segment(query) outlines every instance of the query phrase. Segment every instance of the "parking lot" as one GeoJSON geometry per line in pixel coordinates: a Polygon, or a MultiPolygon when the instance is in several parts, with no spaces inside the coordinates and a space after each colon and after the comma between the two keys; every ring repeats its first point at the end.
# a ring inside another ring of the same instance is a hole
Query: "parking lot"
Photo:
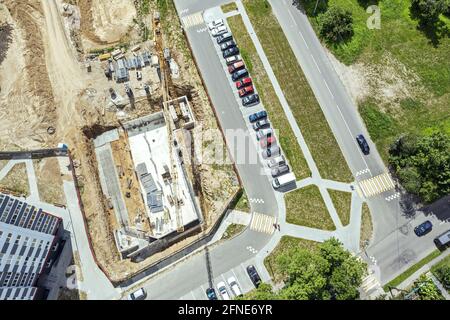
{"type": "MultiPolygon", "coordinates": [[[[217,41],[218,36],[213,36],[214,30],[210,24],[214,21],[222,20],[223,26],[225,26],[227,32],[231,32],[224,15],[219,11],[210,10],[214,12],[205,17],[205,22],[208,27],[208,31],[212,39],[216,53],[221,63],[224,72],[227,76],[228,83],[241,113],[244,119],[250,139],[255,146],[259,157],[264,165],[261,174],[271,176],[271,172],[266,164],[267,160],[262,157],[262,153],[265,149],[261,147],[260,142],[256,137],[257,133],[253,128],[249,120],[249,116],[259,111],[265,110],[264,105],[262,101],[251,106],[243,106],[242,99],[239,95],[238,90],[236,87],[236,83],[233,81],[226,62],[221,48],[217,41]]],[[[272,145],[272,147],[279,147],[277,138],[272,145]]],[[[274,135],[276,139],[277,137],[276,129],[270,127],[274,131],[274,135]]],[[[258,94],[256,87],[253,86],[254,94],[258,94]]],[[[249,71],[249,75],[243,78],[252,77],[249,71]]],[[[281,150],[279,154],[283,154],[281,150]]],[[[252,96],[250,94],[246,96],[252,96]]],[[[269,122],[270,118],[268,118],[269,122]]]]}
{"type": "MultiPolygon", "coordinates": [[[[215,277],[212,281],[218,299],[222,299],[222,298],[216,285],[220,282],[224,282],[227,290],[229,294],[232,299],[235,297],[228,283],[228,279],[231,277],[235,278],[242,293],[246,293],[254,289],[255,287],[252,282],[247,273],[246,268],[248,265],[253,264],[252,259],[235,267],[228,271],[215,277]]],[[[206,290],[211,286],[207,281],[200,286],[186,293],[178,299],[181,300],[209,300],[206,294],[206,290]]]]}

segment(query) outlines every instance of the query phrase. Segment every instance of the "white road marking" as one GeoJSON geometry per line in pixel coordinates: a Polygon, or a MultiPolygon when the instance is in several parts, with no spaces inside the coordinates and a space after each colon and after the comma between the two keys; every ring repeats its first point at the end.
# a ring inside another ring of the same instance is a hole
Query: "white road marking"
{"type": "Polygon", "coordinates": [[[302,38],[307,49],[309,50],[309,48],[308,44],[307,44],[305,39],[302,33],[299,31],[299,33],[302,38]]]}
{"type": "Polygon", "coordinates": [[[186,16],[182,17],[181,20],[182,24],[184,29],[188,29],[188,28],[196,26],[202,24],[204,21],[201,12],[199,12],[186,16]]]}
{"type": "Polygon", "coordinates": [[[357,177],[366,173],[370,173],[370,169],[368,168],[361,170],[357,172],[356,171],[355,177],[357,177]]]}
{"type": "Polygon", "coordinates": [[[294,25],[298,27],[298,26],[291,12],[289,10],[288,12],[289,14],[294,24],[294,25]]]}
{"type": "Polygon", "coordinates": [[[273,224],[275,223],[275,217],[264,214],[259,214],[261,213],[254,212],[253,215],[252,220],[250,224],[250,229],[259,232],[267,233],[270,234],[274,232],[274,228],[273,224]]]}
{"type": "MultiPolygon", "coordinates": [[[[313,61],[316,66],[316,67],[320,74],[322,74],[316,61],[313,55],[311,53],[311,57],[313,61]]],[[[325,80],[324,81],[326,84],[325,80]]]]}
{"type": "Polygon", "coordinates": [[[389,190],[396,189],[392,179],[388,173],[384,173],[374,177],[360,181],[359,184],[366,198],[382,193],[389,190]]]}
{"type": "MultiPolygon", "coordinates": [[[[354,143],[357,147],[358,151],[364,163],[367,168],[369,167],[366,161],[365,160],[363,155],[361,155],[361,150],[360,150],[355,138],[354,138],[350,129],[340,109],[339,105],[336,104],[336,106],[346,127],[348,131],[352,137],[353,144],[354,143]]],[[[370,175],[372,176],[371,172],[370,175]]]]}
{"type": "Polygon", "coordinates": [[[333,98],[334,100],[334,96],[327,83],[325,79],[323,79],[326,86],[330,94],[333,98]]]}

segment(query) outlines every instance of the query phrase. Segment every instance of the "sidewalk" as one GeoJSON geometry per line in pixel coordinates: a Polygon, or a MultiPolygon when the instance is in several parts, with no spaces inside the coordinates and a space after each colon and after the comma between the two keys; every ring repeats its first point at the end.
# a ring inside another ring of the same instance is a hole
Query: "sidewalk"
{"type": "Polygon", "coordinates": [[[423,266],[415,272],[409,277],[400,284],[400,285],[396,287],[403,290],[405,290],[413,284],[416,279],[417,279],[423,274],[431,270],[431,267],[450,255],[450,250],[445,251],[447,252],[442,253],[442,254],[423,266]]]}

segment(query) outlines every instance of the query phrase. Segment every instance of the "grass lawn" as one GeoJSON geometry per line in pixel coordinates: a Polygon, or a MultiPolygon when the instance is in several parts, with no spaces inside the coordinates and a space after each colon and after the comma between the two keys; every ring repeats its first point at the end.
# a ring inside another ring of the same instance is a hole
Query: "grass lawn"
{"type": "Polygon", "coordinates": [[[364,246],[364,243],[372,238],[373,231],[373,227],[371,215],[370,210],[367,204],[368,203],[363,203],[362,208],[361,228],[360,235],[360,246],[361,250],[364,246]]]}
{"type": "MultiPolygon", "coordinates": [[[[438,270],[444,267],[444,266],[448,268],[450,267],[450,256],[447,256],[438,263],[431,268],[431,270],[434,275],[443,285],[445,288],[445,286],[438,272],[438,270]]],[[[447,292],[449,292],[450,294],[450,287],[446,287],[447,292]]]]}
{"type": "Polygon", "coordinates": [[[339,181],[349,182],[353,180],[352,175],[316,98],[282,30],[267,1],[261,1],[243,0],[244,5],[263,48],[272,67],[294,116],[310,149],[313,157],[323,178],[339,181]]]}
{"type": "Polygon", "coordinates": [[[21,194],[27,197],[30,195],[30,188],[29,188],[27,172],[25,163],[19,163],[14,165],[11,169],[6,175],[0,182],[0,188],[3,188],[15,193],[21,194]]]}
{"type": "Polygon", "coordinates": [[[309,177],[311,173],[291,127],[289,126],[287,118],[264,68],[251,39],[247,31],[240,15],[236,15],[227,19],[235,40],[239,46],[240,51],[262,101],[272,123],[272,127],[278,130],[278,136],[279,142],[284,153],[288,160],[293,172],[298,180],[304,178],[309,177]]]}
{"type": "Polygon", "coordinates": [[[222,237],[222,239],[228,239],[238,234],[245,229],[245,225],[235,224],[230,224],[225,231],[222,237]]]}
{"type": "MultiPolygon", "coordinates": [[[[417,85],[409,86],[409,96],[392,99],[388,102],[383,102],[374,94],[360,103],[359,107],[361,115],[384,160],[387,160],[389,145],[400,135],[404,133],[428,133],[435,130],[441,130],[450,134],[450,114],[448,110],[448,102],[450,98],[450,37],[443,36],[435,46],[426,34],[417,28],[418,22],[411,18],[410,11],[411,0],[385,0],[373,1],[347,0],[328,0],[328,6],[337,5],[351,11],[353,18],[354,35],[350,41],[342,44],[328,44],[327,46],[339,60],[348,65],[355,63],[384,67],[383,58],[389,55],[398,63],[398,73],[411,72],[417,76],[417,85]],[[367,6],[376,1],[381,11],[381,29],[367,29],[366,21],[370,15],[365,10],[367,6]]],[[[304,5],[314,29],[318,30],[317,18],[312,15],[314,2],[301,0],[304,5]]],[[[440,24],[445,25],[450,29],[450,19],[442,15],[440,24]]],[[[389,85],[389,75],[382,81],[389,85]]],[[[412,76],[407,76],[407,81],[412,80],[412,76]]]]}
{"type": "Polygon", "coordinates": [[[351,193],[342,191],[334,190],[329,189],[328,191],[333,202],[335,208],[343,225],[344,226],[348,225],[350,220],[351,200],[351,193]]]}
{"type": "Polygon", "coordinates": [[[306,187],[292,191],[285,195],[286,211],[286,219],[288,223],[314,228],[326,230],[336,230],[335,226],[330,216],[317,186],[311,185],[306,187]]]}
{"type": "Polygon", "coordinates": [[[250,207],[247,195],[246,194],[245,190],[242,190],[242,191],[235,204],[236,205],[232,205],[231,208],[233,210],[237,210],[245,212],[250,212],[250,207]]]}
{"type": "Polygon", "coordinates": [[[221,8],[224,13],[227,13],[233,11],[238,10],[236,3],[233,0],[233,2],[226,4],[222,5],[221,8]]]}
{"type": "Polygon", "coordinates": [[[277,257],[286,252],[292,249],[297,247],[306,249],[311,250],[315,250],[318,244],[318,242],[287,236],[283,236],[278,244],[272,252],[265,258],[264,263],[265,266],[275,283],[279,282],[283,280],[283,278],[279,270],[277,261],[277,257]]]}
{"type": "Polygon", "coordinates": [[[427,256],[398,276],[383,286],[383,288],[386,292],[389,291],[389,286],[393,287],[397,287],[399,285],[409,277],[415,272],[423,266],[428,263],[435,258],[439,256],[442,252],[436,249],[431,253],[427,256]]]}

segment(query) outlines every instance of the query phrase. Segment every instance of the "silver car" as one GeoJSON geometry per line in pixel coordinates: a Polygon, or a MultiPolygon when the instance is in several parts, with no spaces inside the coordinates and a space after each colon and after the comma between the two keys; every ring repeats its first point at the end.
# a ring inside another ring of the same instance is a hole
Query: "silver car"
{"type": "Polygon", "coordinates": [[[284,165],[286,164],[286,161],[283,155],[281,155],[279,156],[269,160],[268,163],[268,167],[270,168],[274,168],[272,167],[284,165]]]}
{"type": "Polygon", "coordinates": [[[263,159],[265,159],[277,156],[280,154],[280,149],[278,145],[272,145],[271,147],[266,149],[263,152],[262,150],[262,155],[263,159]]]}
{"type": "Polygon", "coordinates": [[[271,173],[272,177],[277,177],[284,174],[289,172],[289,166],[287,165],[280,165],[282,166],[275,167],[271,169],[271,173]]]}
{"type": "Polygon", "coordinates": [[[270,123],[268,119],[263,119],[253,123],[253,125],[252,126],[255,131],[257,131],[263,128],[270,126],[270,123]]]}

